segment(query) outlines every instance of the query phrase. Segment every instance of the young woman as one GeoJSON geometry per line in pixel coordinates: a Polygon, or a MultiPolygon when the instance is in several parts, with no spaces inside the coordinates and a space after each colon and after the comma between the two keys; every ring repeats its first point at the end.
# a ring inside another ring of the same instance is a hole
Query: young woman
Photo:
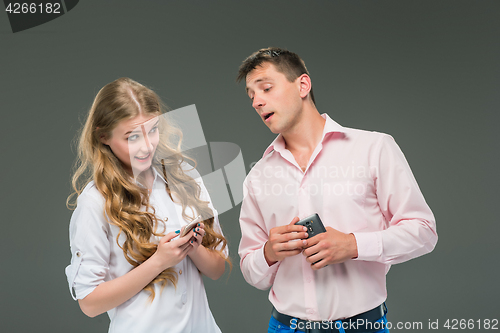
{"type": "Polygon", "coordinates": [[[157,95],[146,87],[128,78],[121,78],[103,87],[96,96],[81,133],[78,148],[77,168],[72,182],[75,193],[68,198],[68,205],[75,208],[70,224],[71,264],[65,269],[72,295],[86,315],[93,317],[107,311],[111,321],[109,332],[149,332],[220,332],[209,309],[201,274],[217,280],[225,271],[225,262],[229,263],[226,240],[222,234],[216,212],[198,173],[187,163],[180,149],[182,135],[164,119],[162,105],[157,95]],[[180,230],[200,214],[202,222],[182,237],[180,230]]]}

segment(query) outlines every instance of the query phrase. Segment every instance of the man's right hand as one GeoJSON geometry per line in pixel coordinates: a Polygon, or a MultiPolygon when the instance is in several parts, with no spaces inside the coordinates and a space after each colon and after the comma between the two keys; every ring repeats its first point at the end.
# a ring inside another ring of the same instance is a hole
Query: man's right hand
{"type": "Polygon", "coordinates": [[[287,257],[293,256],[301,253],[304,247],[308,243],[304,240],[308,237],[306,226],[294,225],[301,219],[295,217],[290,224],[273,228],[270,231],[269,237],[264,247],[264,255],[269,267],[277,262],[282,260],[287,257]]]}

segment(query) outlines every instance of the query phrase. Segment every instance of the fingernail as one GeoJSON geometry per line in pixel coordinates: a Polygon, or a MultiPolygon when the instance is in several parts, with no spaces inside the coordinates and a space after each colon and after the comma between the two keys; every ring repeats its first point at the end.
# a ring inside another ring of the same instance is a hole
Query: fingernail
{"type": "Polygon", "coordinates": [[[191,240],[191,243],[193,243],[193,240],[191,240]]]}
{"type": "Polygon", "coordinates": [[[175,233],[178,234],[180,233],[180,230],[176,230],[175,233]]]}
{"type": "Polygon", "coordinates": [[[197,226],[200,226],[200,223],[198,223],[197,226]]]}

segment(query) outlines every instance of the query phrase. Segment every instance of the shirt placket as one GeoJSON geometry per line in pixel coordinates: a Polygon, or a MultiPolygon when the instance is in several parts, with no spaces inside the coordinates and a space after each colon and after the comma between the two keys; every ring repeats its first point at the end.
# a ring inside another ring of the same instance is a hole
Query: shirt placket
{"type": "MultiPolygon", "coordinates": [[[[309,263],[303,255],[302,266],[303,280],[305,303],[305,307],[307,319],[312,320],[319,320],[319,313],[317,304],[316,289],[314,277],[314,273],[309,263]]],[[[300,187],[298,193],[298,215],[302,218],[309,214],[314,210],[311,204],[310,191],[307,174],[301,173],[300,187]]]]}
{"type": "Polygon", "coordinates": [[[178,284],[177,289],[181,296],[180,298],[183,306],[186,304],[187,300],[187,291],[186,280],[187,266],[187,262],[188,258],[187,258],[182,261],[176,266],[176,270],[178,274],[178,284]]]}

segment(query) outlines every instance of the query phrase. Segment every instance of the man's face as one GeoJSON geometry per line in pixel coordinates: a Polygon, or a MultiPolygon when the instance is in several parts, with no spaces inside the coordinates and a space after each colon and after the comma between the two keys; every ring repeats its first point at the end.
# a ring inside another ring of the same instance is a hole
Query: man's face
{"type": "Polygon", "coordinates": [[[273,133],[280,133],[285,134],[293,129],[299,119],[302,108],[302,99],[300,95],[300,81],[298,77],[294,82],[288,81],[285,75],[277,70],[273,64],[266,62],[252,70],[246,77],[246,87],[247,93],[252,101],[252,105],[265,123],[273,133]]]}

